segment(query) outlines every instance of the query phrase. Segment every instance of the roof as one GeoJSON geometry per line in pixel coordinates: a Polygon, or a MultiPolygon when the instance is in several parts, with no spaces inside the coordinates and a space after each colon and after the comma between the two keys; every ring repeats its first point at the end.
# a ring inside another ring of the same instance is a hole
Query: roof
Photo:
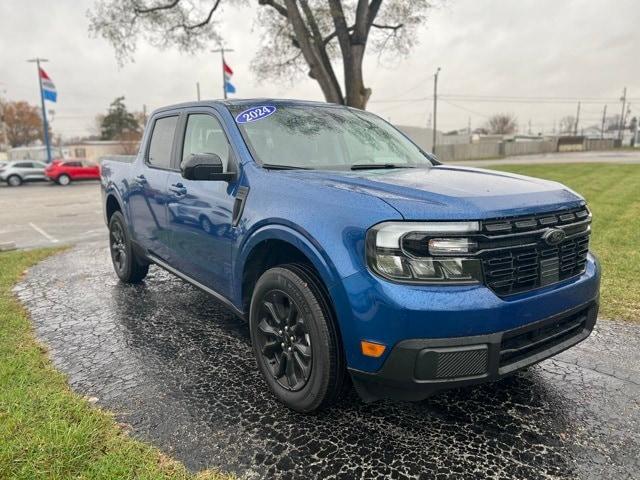
{"type": "Polygon", "coordinates": [[[187,102],[170,105],[156,109],[154,113],[179,108],[185,108],[203,106],[223,105],[228,107],[233,106],[254,105],[252,104],[268,103],[285,104],[307,106],[330,106],[348,108],[348,107],[332,103],[305,100],[289,99],[267,98],[254,98],[250,99],[237,99],[215,100],[208,100],[187,102]]]}

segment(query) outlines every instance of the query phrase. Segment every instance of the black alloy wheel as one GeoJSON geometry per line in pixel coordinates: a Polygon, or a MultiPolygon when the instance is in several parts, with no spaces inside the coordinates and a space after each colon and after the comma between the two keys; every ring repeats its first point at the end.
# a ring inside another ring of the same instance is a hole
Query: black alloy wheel
{"type": "Polygon", "coordinates": [[[330,303],[330,298],[317,274],[306,264],[287,264],[271,268],[261,275],[252,292],[249,319],[252,345],[261,374],[276,397],[289,408],[299,412],[311,412],[331,405],[345,393],[350,385],[346,369],[346,364],[340,336],[330,303]]]}
{"type": "Polygon", "coordinates": [[[144,259],[137,256],[134,251],[127,231],[124,217],[120,211],[116,211],[112,215],[109,221],[109,244],[112,261],[115,271],[120,280],[126,283],[139,283],[148,274],[149,264],[144,259]]]}
{"type": "Polygon", "coordinates": [[[126,268],[127,262],[127,250],[125,242],[125,236],[121,222],[114,222],[109,232],[110,244],[110,250],[113,264],[117,273],[123,272],[126,268]]]}
{"type": "Polygon", "coordinates": [[[310,336],[304,319],[294,300],[286,292],[279,290],[271,290],[264,296],[260,309],[260,319],[257,327],[258,345],[264,357],[272,375],[279,385],[290,391],[298,391],[306,385],[312,372],[312,348],[310,336]]]}

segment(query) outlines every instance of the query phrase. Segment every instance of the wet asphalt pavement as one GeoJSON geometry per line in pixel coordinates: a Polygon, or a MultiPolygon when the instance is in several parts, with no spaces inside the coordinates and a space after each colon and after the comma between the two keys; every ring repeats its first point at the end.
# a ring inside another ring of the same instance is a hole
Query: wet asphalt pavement
{"type": "Polygon", "coordinates": [[[216,468],[249,478],[579,478],[640,478],[640,326],[600,321],[591,337],[579,346],[515,376],[493,384],[444,393],[420,403],[378,403],[365,405],[353,394],[332,410],[309,417],[291,412],[274,400],[260,376],[251,352],[247,326],[221,308],[211,297],[155,267],[143,285],[135,286],[120,285],[112,271],[107,249],[101,245],[87,244],[48,259],[32,269],[15,291],[32,315],[38,337],[49,346],[54,365],[67,374],[73,390],[97,400],[98,405],[116,412],[119,421],[130,424],[132,436],[151,442],[195,470],[216,468]]]}

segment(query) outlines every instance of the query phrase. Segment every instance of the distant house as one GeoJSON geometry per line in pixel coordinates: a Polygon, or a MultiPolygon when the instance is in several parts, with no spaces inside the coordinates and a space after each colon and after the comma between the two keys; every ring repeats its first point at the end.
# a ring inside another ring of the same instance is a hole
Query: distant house
{"type": "Polygon", "coordinates": [[[67,158],[76,159],[86,159],[87,161],[97,163],[101,157],[111,155],[133,155],[137,154],[139,146],[139,142],[135,141],[111,141],[96,140],[92,141],[86,141],[65,145],[65,149],[67,153],[67,158]]]}
{"type": "MultiPolygon", "coordinates": [[[[19,147],[11,148],[7,153],[7,159],[11,161],[20,160],[34,160],[46,162],[47,160],[47,151],[45,146],[27,146],[23,147],[19,147]]],[[[52,159],[57,159],[64,158],[64,151],[59,147],[51,146],[51,155],[52,159]]]]}

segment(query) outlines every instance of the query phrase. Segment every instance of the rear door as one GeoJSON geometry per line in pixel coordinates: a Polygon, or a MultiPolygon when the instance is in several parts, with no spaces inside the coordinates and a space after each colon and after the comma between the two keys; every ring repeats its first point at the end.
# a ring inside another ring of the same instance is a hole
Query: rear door
{"type": "Polygon", "coordinates": [[[150,123],[151,132],[143,156],[143,162],[139,161],[132,165],[132,175],[129,202],[130,216],[136,240],[153,254],[163,260],[167,260],[169,256],[169,233],[167,227],[166,205],[167,201],[167,180],[172,168],[174,155],[174,139],[179,117],[179,112],[164,113],[153,118],[150,123]]]}
{"type": "Polygon", "coordinates": [[[82,179],[82,163],[79,161],[69,161],[62,165],[63,169],[63,173],[68,175],[72,180],[78,180],[82,179]]]}
{"type": "MultiPolygon", "coordinates": [[[[232,227],[233,208],[237,186],[237,180],[230,183],[223,181],[191,181],[183,178],[180,171],[176,170],[169,173],[168,187],[169,193],[167,206],[169,227],[171,231],[171,248],[174,267],[196,280],[228,298],[230,294],[231,280],[231,254],[236,232],[232,227]]],[[[230,144],[222,123],[213,108],[195,108],[186,111],[180,127],[176,151],[177,166],[194,154],[203,153],[215,153],[222,159],[225,171],[237,171],[236,157],[230,144]]]]}
{"type": "Polygon", "coordinates": [[[26,161],[22,161],[14,164],[14,168],[24,181],[32,181],[37,180],[44,179],[44,165],[40,166],[37,162],[26,161]]]}

